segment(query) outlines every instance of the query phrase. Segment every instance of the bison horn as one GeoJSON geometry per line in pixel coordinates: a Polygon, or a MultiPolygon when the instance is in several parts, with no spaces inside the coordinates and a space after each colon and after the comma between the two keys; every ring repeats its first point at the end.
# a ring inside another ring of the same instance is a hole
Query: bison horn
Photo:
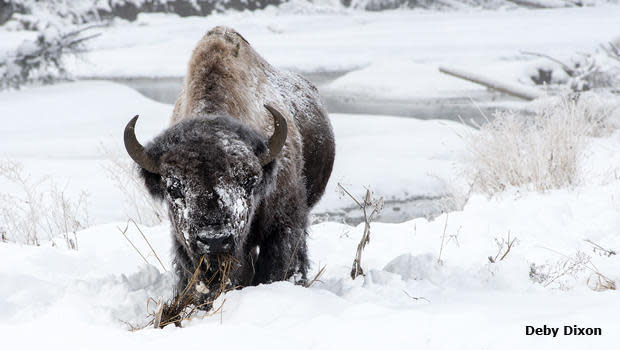
{"type": "Polygon", "coordinates": [[[261,165],[265,166],[271,162],[276,158],[283,148],[287,137],[287,124],[286,120],[282,114],[277,110],[269,105],[265,105],[265,107],[271,114],[273,118],[274,124],[274,133],[270,138],[268,142],[268,153],[261,157],[261,165]]]}
{"type": "Polygon", "coordinates": [[[130,157],[140,166],[151,173],[158,174],[159,170],[158,164],[146,154],[142,145],[138,141],[135,135],[135,125],[139,116],[137,115],[131,119],[125,128],[124,133],[124,141],[125,147],[130,157]]]}

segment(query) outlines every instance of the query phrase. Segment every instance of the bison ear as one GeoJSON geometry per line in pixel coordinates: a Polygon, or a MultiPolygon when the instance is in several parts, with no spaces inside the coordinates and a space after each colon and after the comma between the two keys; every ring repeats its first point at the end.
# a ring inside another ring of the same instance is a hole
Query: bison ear
{"type": "Polygon", "coordinates": [[[287,136],[288,129],[286,120],[280,112],[274,108],[268,105],[264,105],[267,110],[269,111],[273,118],[274,124],[274,133],[270,138],[268,142],[268,152],[260,158],[261,165],[264,166],[272,162],[278,155],[282,150],[285,144],[287,136]]]}
{"type": "Polygon", "coordinates": [[[158,174],[152,173],[142,167],[139,172],[150,195],[159,200],[163,200],[165,193],[165,188],[162,183],[162,176],[158,174]]]}

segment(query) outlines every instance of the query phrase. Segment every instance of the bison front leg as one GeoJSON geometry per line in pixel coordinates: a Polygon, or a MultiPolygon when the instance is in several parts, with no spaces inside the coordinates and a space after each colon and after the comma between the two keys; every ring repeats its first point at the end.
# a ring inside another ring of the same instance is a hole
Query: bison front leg
{"type": "Polygon", "coordinates": [[[306,238],[307,234],[304,229],[298,228],[287,228],[278,232],[274,232],[265,240],[259,245],[260,250],[258,256],[255,267],[254,285],[290,279],[292,276],[296,284],[305,284],[308,265],[306,238]]]}

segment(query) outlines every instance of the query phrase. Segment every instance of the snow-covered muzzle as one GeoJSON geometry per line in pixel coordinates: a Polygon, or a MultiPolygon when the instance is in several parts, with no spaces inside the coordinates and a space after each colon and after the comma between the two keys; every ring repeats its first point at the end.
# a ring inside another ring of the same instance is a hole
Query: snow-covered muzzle
{"type": "Polygon", "coordinates": [[[176,233],[176,238],[192,255],[197,256],[225,253],[234,253],[244,240],[249,230],[249,224],[254,206],[251,188],[245,188],[238,184],[220,177],[215,182],[214,186],[198,186],[190,181],[183,181],[175,177],[166,177],[167,198],[172,224],[176,233]]]}

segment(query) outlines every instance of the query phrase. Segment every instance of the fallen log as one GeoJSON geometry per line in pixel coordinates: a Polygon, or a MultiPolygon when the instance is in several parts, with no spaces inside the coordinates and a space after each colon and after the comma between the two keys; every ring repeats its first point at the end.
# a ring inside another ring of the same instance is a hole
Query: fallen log
{"type": "Polygon", "coordinates": [[[530,101],[545,95],[544,92],[534,88],[514,83],[508,83],[502,82],[486,77],[473,73],[464,71],[459,69],[443,67],[439,67],[439,72],[449,75],[475,83],[500,92],[526,100],[530,101]]]}

